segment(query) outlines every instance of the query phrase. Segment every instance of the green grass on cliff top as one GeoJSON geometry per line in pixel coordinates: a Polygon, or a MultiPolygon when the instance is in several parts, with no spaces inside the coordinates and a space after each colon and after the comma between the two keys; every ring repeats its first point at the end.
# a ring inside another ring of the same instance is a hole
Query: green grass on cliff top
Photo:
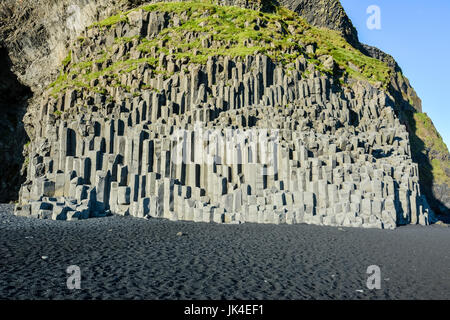
{"type": "MultiPolygon", "coordinates": [[[[130,13],[137,10],[174,13],[187,16],[187,20],[182,20],[180,26],[163,29],[155,39],[139,38],[139,48],[144,54],[149,53],[152,49],[169,54],[169,48],[174,49],[172,55],[176,58],[187,58],[190,63],[205,64],[210,56],[220,56],[241,57],[258,53],[265,54],[275,61],[284,64],[295,61],[299,56],[304,56],[322,72],[333,73],[323,67],[317,58],[323,55],[331,55],[340,68],[339,77],[368,81],[372,83],[380,82],[384,85],[389,84],[390,68],[381,61],[366,56],[349,44],[338,32],[322,28],[312,27],[296,13],[283,7],[277,7],[273,14],[232,6],[220,6],[208,1],[196,1],[194,2],[162,2],[145,5],[127,12],[122,12],[94,24],[90,27],[104,29],[113,28],[117,23],[127,21],[130,13]],[[201,43],[204,38],[214,39],[224,45],[216,48],[204,48],[201,43]],[[314,54],[305,54],[306,45],[313,45],[317,48],[314,54]],[[188,40],[187,35],[196,33],[195,39],[188,40]]],[[[141,63],[148,63],[157,68],[151,57],[137,60],[120,61],[105,69],[93,73],[90,67],[95,61],[83,61],[70,66],[70,56],[64,60],[64,66],[69,66],[68,73],[60,75],[56,81],[51,84],[53,95],[71,86],[89,88],[90,81],[103,75],[115,76],[120,73],[134,69],[141,63]],[[82,68],[87,72],[81,73],[82,68]]],[[[116,41],[130,41],[134,39],[116,39],[116,41]]]]}
{"type": "Polygon", "coordinates": [[[209,55],[245,56],[257,52],[266,54],[274,60],[286,63],[294,61],[304,50],[305,45],[313,44],[317,50],[312,58],[324,55],[331,55],[337,63],[347,74],[350,78],[366,80],[372,83],[381,82],[386,85],[390,82],[390,68],[384,63],[376,59],[368,57],[353,47],[336,31],[323,28],[312,27],[301,17],[296,13],[280,6],[276,8],[275,13],[268,13],[237,7],[218,6],[208,1],[200,1],[196,2],[165,2],[141,6],[143,10],[181,13],[186,12],[190,18],[178,28],[171,28],[164,30],[161,36],[174,33],[179,35],[179,39],[170,39],[169,44],[173,47],[187,47],[194,50],[194,46],[187,42],[182,36],[184,32],[196,31],[205,36],[212,36],[215,40],[230,41],[229,48],[224,47],[217,50],[213,49],[209,50],[196,47],[200,52],[196,57],[192,57],[193,62],[205,63],[209,55]],[[256,30],[255,24],[258,19],[266,25],[256,30]],[[246,45],[245,41],[251,39],[254,47],[246,45]],[[288,49],[294,50],[294,54],[285,54],[288,49]],[[349,63],[355,65],[360,71],[350,67],[349,63]]]}
{"type": "Polygon", "coordinates": [[[450,159],[441,156],[448,155],[448,149],[442,138],[436,129],[432,121],[426,113],[417,113],[419,112],[413,114],[409,113],[406,116],[412,131],[410,136],[412,152],[417,153],[424,153],[431,161],[429,164],[419,163],[419,166],[425,167],[428,165],[431,167],[421,171],[421,174],[425,174],[424,179],[433,181],[439,184],[446,184],[450,186],[450,178],[447,174],[447,171],[450,171],[450,159]]]}

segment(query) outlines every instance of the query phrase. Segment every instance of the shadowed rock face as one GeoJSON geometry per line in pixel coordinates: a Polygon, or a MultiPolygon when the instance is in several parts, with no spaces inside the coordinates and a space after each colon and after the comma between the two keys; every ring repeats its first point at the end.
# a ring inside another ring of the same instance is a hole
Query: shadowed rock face
{"type": "Polygon", "coordinates": [[[15,75],[10,70],[11,64],[6,49],[0,48],[0,85],[0,114],[1,112],[0,124],[0,202],[6,202],[17,198],[20,184],[23,182],[20,173],[24,158],[22,151],[27,138],[23,126],[22,119],[26,111],[27,102],[27,98],[31,96],[31,91],[20,83],[15,75]]]}
{"type": "MultiPolygon", "coordinates": [[[[22,0],[19,6],[15,0],[5,0],[0,5],[0,40],[6,49],[11,60],[11,70],[17,77],[19,81],[30,88],[35,95],[39,95],[57,75],[59,71],[58,66],[67,54],[67,47],[87,26],[120,10],[125,10],[148,1],[136,0],[60,0],[56,1],[46,0],[22,0]]],[[[379,50],[359,43],[357,33],[350,20],[338,0],[280,0],[280,4],[299,13],[312,25],[323,27],[339,31],[350,44],[370,56],[385,62],[395,71],[401,71],[393,58],[379,50]]],[[[391,82],[390,97],[395,103],[396,110],[410,109],[421,111],[421,102],[408,80],[399,72],[394,72],[391,82]]],[[[448,211],[448,201],[445,190],[448,190],[448,186],[435,184],[432,179],[421,179],[421,183],[428,197],[437,199],[430,202],[434,209],[443,208],[443,212],[448,211]]],[[[267,9],[267,2],[263,0],[263,6],[259,2],[236,0],[219,0],[221,4],[242,6],[255,8],[261,6],[267,9]]],[[[22,149],[23,142],[28,139],[23,136],[24,130],[18,130],[16,135],[21,144],[11,139],[4,139],[6,147],[10,150],[16,149],[19,144],[22,149]]],[[[25,129],[30,139],[34,139],[34,129],[30,118],[38,110],[32,110],[33,104],[28,107],[30,117],[23,119],[25,129]]],[[[2,184],[6,186],[17,186],[18,173],[10,176],[2,176],[2,184]]],[[[24,105],[20,102],[9,101],[7,109],[17,108],[18,112],[14,112],[16,118],[20,119],[19,114],[23,114],[24,105]]],[[[429,176],[428,172],[422,174],[429,166],[420,168],[421,176],[429,176]]],[[[14,192],[9,192],[5,199],[15,199],[14,192]]],[[[414,155],[413,149],[413,159],[418,162],[422,155],[414,155]]],[[[407,123],[406,117],[400,116],[401,122],[407,123]]],[[[431,156],[426,155],[426,160],[430,162],[431,156]]],[[[448,153],[438,157],[442,158],[448,157],[448,153]]],[[[408,130],[412,132],[411,126],[407,126],[408,130]]],[[[13,152],[20,155],[22,151],[13,152]]],[[[20,160],[21,156],[13,158],[20,160]]]]}

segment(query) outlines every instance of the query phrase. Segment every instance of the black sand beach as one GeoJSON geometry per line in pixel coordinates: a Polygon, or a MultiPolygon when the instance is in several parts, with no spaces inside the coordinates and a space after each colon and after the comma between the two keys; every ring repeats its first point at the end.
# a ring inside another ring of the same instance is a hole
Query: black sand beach
{"type": "Polygon", "coordinates": [[[306,225],[261,225],[255,224],[227,225],[149,220],[115,216],[74,222],[39,220],[12,216],[12,205],[0,205],[0,299],[450,299],[450,228],[439,226],[424,227],[414,226],[402,227],[393,231],[323,227],[306,225]],[[367,277],[366,270],[369,265],[378,265],[381,269],[381,290],[369,290],[366,286],[367,277]],[[81,290],[69,290],[66,286],[67,276],[66,269],[71,264],[81,268],[81,290]]]}

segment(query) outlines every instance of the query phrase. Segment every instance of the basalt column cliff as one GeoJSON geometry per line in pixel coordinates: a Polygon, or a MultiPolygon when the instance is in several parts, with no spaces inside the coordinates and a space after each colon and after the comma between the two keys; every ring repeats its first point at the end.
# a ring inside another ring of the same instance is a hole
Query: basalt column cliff
{"type": "Polygon", "coordinates": [[[306,223],[339,226],[390,228],[409,223],[429,224],[433,214],[420,190],[418,166],[412,161],[408,131],[395,114],[395,107],[384,86],[388,79],[389,67],[350,45],[338,32],[312,27],[296,13],[279,6],[255,3],[239,7],[202,2],[163,3],[145,5],[113,16],[89,26],[72,44],[55,80],[34,102],[34,111],[27,124],[32,136],[26,181],[21,188],[16,214],[55,219],[79,219],[111,213],[136,216],[215,222],[306,223]]]}

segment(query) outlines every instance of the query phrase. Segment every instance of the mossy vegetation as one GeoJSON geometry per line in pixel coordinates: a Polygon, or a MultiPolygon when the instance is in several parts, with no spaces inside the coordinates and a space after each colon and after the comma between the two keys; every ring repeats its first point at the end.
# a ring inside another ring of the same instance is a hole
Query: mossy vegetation
{"type": "Polygon", "coordinates": [[[431,120],[426,113],[422,113],[407,111],[406,114],[407,119],[410,130],[410,137],[412,152],[418,158],[418,156],[423,155],[423,159],[430,159],[427,161],[422,161],[420,159],[416,159],[420,167],[421,179],[423,179],[429,183],[445,184],[450,185],[450,179],[446,172],[446,171],[450,171],[450,159],[448,159],[448,149],[442,138],[436,129],[431,120]]]}
{"type": "Polygon", "coordinates": [[[67,58],[63,59],[62,63],[63,67],[67,67],[70,63],[72,60],[72,51],[69,51],[69,54],[65,57],[67,58]]]}
{"type": "MultiPolygon", "coordinates": [[[[301,55],[303,50],[298,41],[287,37],[281,23],[284,17],[281,13],[275,14],[270,14],[252,10],[233,7],[217,6],[207,2],[200,2],[191,4],[187,3],[157,3],[142,8],[146,10],[154,10],[165,12],[173,12],[177,13],[184,12],[187,17],[186,21],[181,21],[179,26],[175,26],[164,29],[157,38],[152,40],[142,39],[139,49],[144,52],[149,52],[155,46],[159,51],[169,54],[169,48],[174,49],[174,58],[188,58],[190,62],[204,64],[210,56],[228,56],[234,58],[260,53],[264,53],[274,60],[284,63],[291,62],[301,55]],[[204,45],[203,41],[212,42],[219,45],[204,45]],[[165,42],[164,47],[157,46],[161,40],[165,42]]],[[[303,31],[307,25],[300,20],[295,23],[296,32],[292,36],[303,31]]]]}
{"type": "Polygon", "coordinates": [[[434,125],[431,120],[426,113],[415,113],[414,118],[416,122],[417,128],[417,134],[424,142],[425,140],[426,145],[440,153],[444,153],[448,152],[447,146],[445,144],[442,138],[436,130],[434,125]]]}
{"type": "Polygon", "coordinates": [[[110,27],[120,22],[126,22],[127,20],[127,15],[122,12],[119,12],[118,14],[111,16],[99,22],[97,22],[91,25],[90,28],[97,27],[103,28],[106,27],[110,27]]]}
{"type": "Polygon", "coordinates": [[[344,72],[344,77],[360,80],[366,80],[371,83],[380,82],[386,87],[389,83],[391,70],[384,62],[367,56],[363,54],[348,43],[337,31],[321,28],[310,27],[305,33],[304,44],[313,44],[317,49],[315,53],[316,56],[326,55],[330,55],[344,72]],[[353,64],[357,68],[352,68],[353,64]]]}
{"type": "MultiPolygon", "coordinates": [[[[51,91],[54,97],[57,97],[58,93],[70,88],[85,88],[100,93],[104,93],[106,89],[96,85],[92,86],[92,81],[98,80],[99,78],[104,77],[108,78],[111,80],[117,79],[121,74],[130,72],[136,69],[140,65],[145,63],[154,66],[158,63],[157,59],[149,57],[150,58],[132,59],[126,59],[126,60],[113,63],[109,66],[97,71],[93,71],[93,63],[102,64],[106,60],[86,61],[74,64],[67,73],[61,72],[57,79],[52,83],[50,85],[51,91]]],[[[129,91],[129,88],[125,87],[123,88],[129,91]]]]}
{"type": "MultiPolygon", "coordinates": [[[[145,58],[133,59],[127,55],[119,61],[104,66],[99,70],[94,70],[93,64],[102,64],[116,54],[112,48],[105,48],[102,59],[80,61],[71,65],[68,71],[61,74],[51,86],[54,95],[69,87],[82,87],[97,90],[91,86],[92,80],[102,77],[117,79],[121,74],[134,71],[139,65],[146,64],[153,68],[157,74],[166,72],[158,68],[158,61],[154,57],[162,52],[176,59],[187,59],[189,63],[205,64],[210,56],[227,56],[237,58],[260,53],[266,55],[278,63],[288,64],[303,56],[311,63],[315,64],[318,70],[338,78],[344,83],[349,79],[363,79],[372,83],[379,82],[388,86],[390,68],[381,61],[366,56],[346,42],[340,34],[334,31],[312,27],[296,13],[283,7],[275,7],[271,13],[231,6],[221,6],[209,1],[194,1],[192,2],[162,2],[145,5],[127,12],[121,12],[91,26],[100,30],[110,29],[120,22],[126,22],[130,13],[136,10],[144,10],[150,12],[163,12],[176,14],[180,21],[176,24],[172,23],[153,38],[132,37],[115,39],[114,43],[137,41],[139,50],[145,58]],[[325,69],[318,58],[323,55],[331,55],[339,68],[338,71],[325,69]],[[306,54],[306,48],[309,44],[317,48],[315,52],[306,54]]],[[[73,60],[69,57],[62,62],[67,66],[73,60]]]]}
{"type": "Polygon", "coordinates": [[[30,159],[27,155],[24,160],[24,164],[23,165],[24,167],[28,167],[28,166],[30,162],[30,159]]]}

